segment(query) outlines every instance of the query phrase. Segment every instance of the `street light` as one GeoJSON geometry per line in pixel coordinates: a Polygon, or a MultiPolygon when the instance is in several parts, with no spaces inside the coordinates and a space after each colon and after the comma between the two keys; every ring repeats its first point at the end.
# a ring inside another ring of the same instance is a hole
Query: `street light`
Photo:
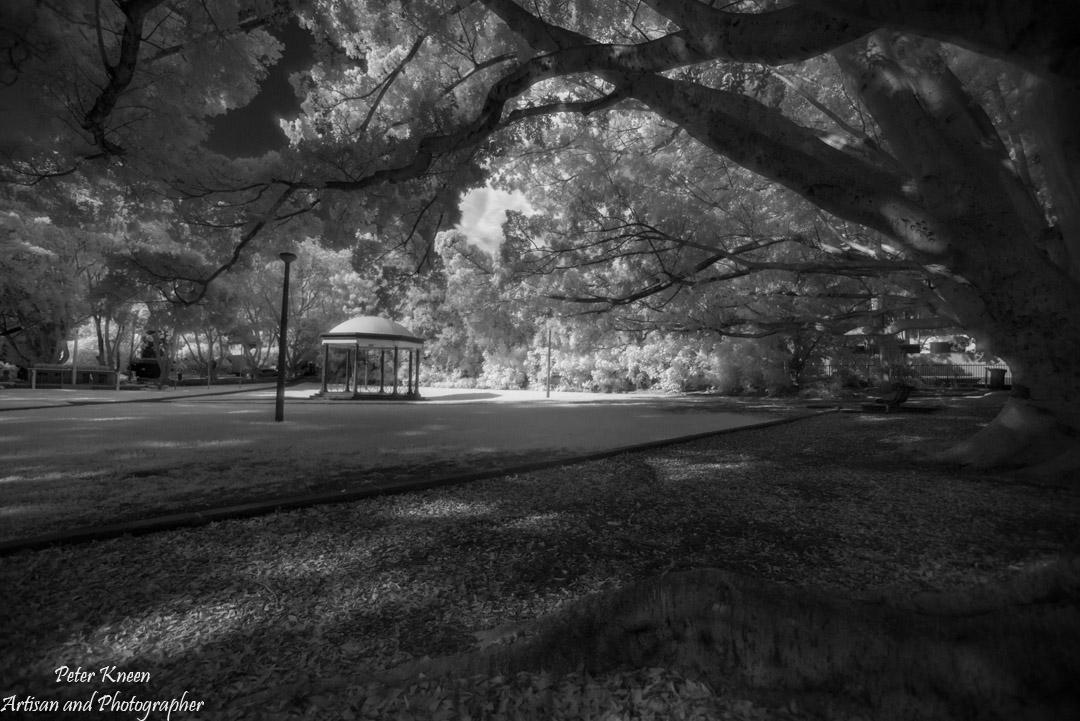
{"type": "Polygon", "coordinates": [[[546,388],[545,397],[550,399],[551,383],[551,317],[552,315],[550,310],[546,313],[547,321],[546,319],[547,351],[546,388]]]}
{"type": "Polygon", "coordinates": [[[275,421],[280,422],[284,420],[284,401],[286,373],[287,338],[290,265],[297,257],[294,253],[286,251],[279,253],[279,257],[284,263],[284,273],[279,336],[278,373],[275,409],[275,421]]]}

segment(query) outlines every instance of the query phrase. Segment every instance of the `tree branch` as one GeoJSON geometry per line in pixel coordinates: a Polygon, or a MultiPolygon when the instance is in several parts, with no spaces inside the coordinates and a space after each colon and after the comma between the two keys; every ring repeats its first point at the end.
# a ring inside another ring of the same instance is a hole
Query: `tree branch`
{"type": "Polygon", "coordinates": [[[426,39],[426,35],[420,35],[414,42],[406,56],[387,76],[381,83],[376,97],[356,133],[364,135],[382,100],[396,79],[403,71],[406,66],[415,58],[426,39]]]}
{"type": "Polygon", "coordinates": [[[1080,4],[1071,0],[1047,2],[1038,0],[980,0],[976,2],[940,2],[936,0],[803,0],[803,4],[851,21],[915,34],[944,41],[1017,64],[1038,75],[1063,77],[1076,85],[1080,83],[1080,4]]]}
{"type": "Polygon", "coordinates": [[[871,32],[877,26],[856,18],[840,17],[800,5],[758,13],[731,12],[714,8],[696,0],[645,0],[646,4],[680,26],[700,52],[714,59],[771,64],[783,64],[801,61],[825,53],[871,32]]]}
{"type": "Polygon", "coordinates": [[[121,155],[125,151],[106,137],[106,122],[124,91],[132,81],[138,61],[139,50],[142,40],[143,24],[148,13],[157,6],[161,4],[162,0],[129,0],[117,4],[126,18],[121,37],[121,45],[118,61],[114,64],[106,64],[105,70],[109,81],[99,94],[91,108],[82,118],[82,127],[91,133],[95,144],[107,155],[121,155]]]}
{"type": "Polygon", "coordinates": [[[530,118],[561,113],[575,113],[587,116],[595,112],[608,109],[618,104],[628,97],[628,94],[621,90],[617,90],[613,92],[595,99],[575,102],[561,102],[516,109],[507,114],[506,119],[503,124],[507,126],[530,118]]]}
{"type": "Polygon", "coordinates": [[[243,233],[235,246],[229,259],[204,278],[195,278],[184,279],[198,287],[198,291],[192,296],[182,296],[179,292],[175,292],[172,301],[186,306],[196,304],[204,298],[210,286],[219,276],[228,271],[239,262],[245,249],[265,227],[268,223],[293,217],[298,213],[290,213],[282,217],[278,217],[277,213],[299,188],[287,185],[264,213],[243,233]]]}

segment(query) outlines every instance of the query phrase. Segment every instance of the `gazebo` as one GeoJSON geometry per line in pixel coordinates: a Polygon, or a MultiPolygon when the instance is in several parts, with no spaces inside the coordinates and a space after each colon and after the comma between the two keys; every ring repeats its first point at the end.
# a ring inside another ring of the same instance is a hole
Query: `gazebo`
{"type": "Polygon", "coordinates": [[[424,341],[402,325],[385,318],[374,316],[360,316],[343,322],[320,336],[322,352],[322,387],[319,396],[336,399],[418,399],[421,352],[424,341]],[[402,379],[403,364],[407,376],[402,379]]]}

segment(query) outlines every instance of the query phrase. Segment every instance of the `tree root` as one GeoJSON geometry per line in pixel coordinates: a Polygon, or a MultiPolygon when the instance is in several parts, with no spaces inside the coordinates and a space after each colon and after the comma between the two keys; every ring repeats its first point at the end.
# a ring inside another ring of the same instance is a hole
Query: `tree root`
{"type": "Polygon", "coordinates": [[[1019,474],[1024,478],[1036,481],[1052,481],[1073,482],[1080,478],[1080,443],[1069,444],[1060,452],[1026,468],[1020,469],[1019,474]]]}
{"type": "Polygon", "coordinates": [[[558,674],[578,670],[596,674],[626,668],[665,667],[699,678],[713,687],[779,706],[797,698],[800,706],[832,718],[870,716],[876,719],[1041,719],[1080,718],[1080,699],[1074,686],[1080,667],[1080,564],[1073,558],[1013,588],[981,588],[968,593],[893,599],[844,599],[803,589],[783,587],[717,570],[703,569],[655,578],[625,589],[585,599],[510,641],[453,657],[424,660],[394,669],[380,677],[384,683],[402,683],[420,676],[467,677],[543,670],[558,674]]]}
{"type": "Polygon", "coordinates": [[[971,437],[945,451],[934,456],[933,460],[944,463],[952,463],[976,469],[1000,468],[1020,471],[1028,480],[1069,481],[1080,468],[1080,441],[1075,430],[1064,425],[1051,413],[1024,399],[1010,398],[991,423],[971,437]]]}

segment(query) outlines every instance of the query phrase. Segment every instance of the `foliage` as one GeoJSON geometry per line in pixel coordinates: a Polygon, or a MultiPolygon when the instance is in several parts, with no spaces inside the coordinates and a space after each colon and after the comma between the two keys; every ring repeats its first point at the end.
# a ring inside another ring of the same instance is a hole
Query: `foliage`
{"type": "MultiPolygon", "coordinates": [[[[335,251],[324,248],[317,238],[308,237],[293,247],[298,259],[292,263],[290,273],[288,364],[290,371],[318,358],[320,334],[350,317],[367,314],[375,303],[375,280],[361,277],[352,267],[349,251],[335,251]]],[[[258,358],[276,358],[279,335],[283,265],[279,258],[259,256],[250,269],[237,274],[234,287],[238,291],[232,314],[233,322],[250,332],[256,333],[258,340],[258,358]]]]}
{"type": "Polygon", "coordinates": [[[66,358],[65,342],[70,328],[86,313],[86,277],[83,272],[97,240],[95,236],[55,225],[48,216],[33,216],[22,206],[15,205],[0,211],[0,327],[3,333],[2,358],[23,365],[60,362],[66,358]]]}

